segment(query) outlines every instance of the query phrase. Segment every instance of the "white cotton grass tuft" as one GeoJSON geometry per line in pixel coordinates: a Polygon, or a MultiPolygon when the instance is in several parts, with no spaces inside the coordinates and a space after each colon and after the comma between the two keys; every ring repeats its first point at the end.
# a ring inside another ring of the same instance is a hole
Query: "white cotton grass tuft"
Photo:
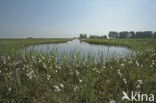
{"type": "Polygon", "coordinates": [[[115,100],[111,100],[110,103],[116,103],[116,101],[115,100]]]}
{"type": "Polygon", "coordinates": [[[47,75],[47,79],[48,81],[51,77],[51,75],[47,75]]]}
{"type": "Polygon", "coordinates": [[[62,90],[56,85],[53,87],[55,88],[55,92],[60,92],[62,90]]]}
{"type": "Polygon", "coordinates": [[[73,88],[74,90],[75,93],[78,87],[76,86],[73,88]]]}
{"type": "Polygon", "coordinates": [[[141,85],[142,83],[143,85],[143,81],[141,80],[136,81],[141,85]]]}
{"type": "Polygon", "coordinates": [[[136,64],[138,68],[140,66],[137,60],[136,59],[136,64]]]}
{"type": "Polygon", "coordinates": [[[123,63],[121,63],[121,67],[125,68],[125,64],[123,63]]]}
{"type": "Polygon", "coordinates": [[[123,75],[120,70],[121,69],[118,69],[118,73],[120,77],[123,75]]]}
{"type": "Polygon", "coordinates": [[[30,72],[26,74],[29,79],[32,79],[33,77],[37,77],[36,76],[33,70],[30,71],[30,72]]]}
{"type": "Polygon", "coordinates": [[[9,93],[12,89],[13,88],[8,88],[9,93]]]}
{"type": "Polygon", "coordinates": [[[63,89],[64,87],[64,86],[61,82],[60,85],[63,89]]]}
{"type": "Polygon", "coordinates": [[[80,83],[82,83],[82,80],[79,80],[80,83]]]}
{"type": "Polygon", "coordinates": [[[76,69],[76,75],[78,76],[80,74],[76,69]]]}
{"type": "Polygon", "coordinates": [[[127,83],[127,82],[125,78],[123,80],[126,85],[127,83]]]}

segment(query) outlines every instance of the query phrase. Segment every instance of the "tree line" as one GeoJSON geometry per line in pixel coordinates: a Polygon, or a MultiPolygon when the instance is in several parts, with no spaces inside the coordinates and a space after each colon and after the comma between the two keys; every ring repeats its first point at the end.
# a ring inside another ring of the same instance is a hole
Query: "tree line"
{"type": "Polygon", "coordinates": [[[110,39],[111,38],[156,38],[156,32],[148,31],[142,31],[138,32],[130,31],[131,32],[126,31],[118,32],[114,31],[110,31],[108,35],[110,39]]]}
{"type": "MultiPolygon", "coordinates": [[[[93,38],[103,38],[107,39],[107,35],[97,36],[99,35],[89,35],[88,39],[89,37],[90,39],[93,38]]],[[[87,38],[87,34],[80,34],[79,38],[82,39],[86,39],[87,38]]]]}
{"type": "MultiPolygon", "coordinates": [[[[111,38],[115,38],[113,39],[120,38],[156,38],[156,32],[148,31],[141,31],[137,32],[131,31],[130,32],[126,31],[118,32],[114,31],[110,31],[108,35],[110,39],[111,38]]],[[[107,39],[107,35],[97,36],[99,35],[89,35],[89,37],[87,37],[87,34],[80,34],[79,37],[80,39],[93,38],[103,38],[107,39]]]]}

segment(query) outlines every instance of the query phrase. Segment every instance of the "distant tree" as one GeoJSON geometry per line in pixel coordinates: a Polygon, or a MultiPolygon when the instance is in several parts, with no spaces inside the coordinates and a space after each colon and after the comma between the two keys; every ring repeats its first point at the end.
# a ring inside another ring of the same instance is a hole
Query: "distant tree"
{"type": "Polygon", "coordinates": [[[136,32],[135,38],[143,38],[144,32],[143,32],[139,31],[141,32],[136,32]]]}
{"type": "Polygon", "coordinates": [[[80,39],[84,39],[87,38],[87,34],[80,34],[79,37],[80,39]]]}
{"type": "Polygon", "coordinates": [[[90,35],[89,38],[103,38],[107,39],[107,36],[105,35],[101,36],[95,35],[90,35]]]}
{"type": "Polygon", "coordinates": [[[79,38],[83,38],[83,34],[81,34],[80,33],[79,38]]]}
{"type": "Polygon", "coordinates": [[[84,34],[84,38],[87,38],[87,34],[84,34]]]}
{"type": "Polygon", "coordinates": [[[96,35],[90,35],[89,38],[98,38],[98,36],[96,35]]]}
{"type": "Polygon", "coordinates": [[[156,38],[156,32],[153,33],[152,31],[140,31],[135,33],[134,31],[129,31],[131,32],[125,31],[119,32],[119,33],[114,31],[110,31],[108,35],[110,39],[111,38],[153,38],[151,37],[156,38]]]}
{"type": "Polygon", "coordinates": [[[136,32],[135,38],[152,38],[153,32],[151,31],[146,31],[142,32],[136,32]]]}
{"type": "Polygon", "coordinates": [[[135,32],[134,31],[130,31],[129,34],[129,38],[134,38],[135,36],[135,32]]]}
{"type": "Polygon", "coordinates": [[[90,35],[89,38],[94,38],[94,35],[90,35]]]}
{"type": "Polygon", "coordinates": [[[110,38],[118,38],[118,32],[112,31],[110,31],[109,34],[108,34],[110,38]]]}
{"type": "Polygon", "coordinates": [[[99,38],[103,38],[107,39],[107,35],[104,35],[99,38]]]}
{"type": "Polygon", "coordinates": [[[145,31],[143,37],[144,38],[152,38],[153,34],[153,32],[151,31],[145,31]]]}
{"type": "Polygon", "coordinates": [[[156,38],[156,32],[153,33],[153,38],[156,38]]]}
{"type": "Polygon", "coordinates": [[[127,31],[122,31],[124,32],[119,32],[119,38],[128,38],[129,36],[129,32],[127,31]]]}

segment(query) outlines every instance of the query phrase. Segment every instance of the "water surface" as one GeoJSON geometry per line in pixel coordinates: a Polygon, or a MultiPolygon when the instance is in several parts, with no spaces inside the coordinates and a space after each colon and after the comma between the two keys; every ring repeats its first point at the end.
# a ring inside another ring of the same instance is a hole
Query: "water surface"
{"type": "Polygon", "coordinates": [[[101,57],[101,56],[105,58],[108,57],[122,57],[131,56],[133,53],[133,51],[126,48],[127,47],[116,46],[100,45],[94,44],[90,44],[85,42],[79,41],[81,40],[74,39],[74,40],[66,42],[67,43],[59,43],[45,44],[41,44],[33,46],[30,46],[26,48],[29,52],[29,50],[33,50],[37,52],[41,52],[42,51],[44,53],[50,53],[50,52],[55,50],[56,51],[55,54],[59,57],[63,57],[61,56],[65,55],[69,56],[74,53],[79,54],[80,57],[84,57],[83,56],[87,57],[88,55],[88,54],[92,56],[90,57],[95,57],[95,59],[97,59],[101,57]]]}

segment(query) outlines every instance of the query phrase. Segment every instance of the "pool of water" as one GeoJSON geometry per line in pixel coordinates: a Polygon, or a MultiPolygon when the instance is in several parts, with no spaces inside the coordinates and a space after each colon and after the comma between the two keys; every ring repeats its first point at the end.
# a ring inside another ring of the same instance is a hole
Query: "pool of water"
{"type": "Polygon", "coordinates": [[[133,51],[125,47],[117,46],[100,45],[85,43],[87,42],[83,42],[77,39],[74,39],[74,40],[66,42],[67,43],[59,43],[45,44],[41,44],[27,47],[26,50],[30,51],[31,50],[35,51],[36,52],[40,52],[42,51],[44,53],[50,53],[51,51],[55,51],[55,53],[58,57],[62,57],[64,55],[71,56],[69,55],[76,53],[77,55],[78,53],[80,57],[85,57],[83,56],[88,57],[86,56],[90,55],[96,59],[100,58],[102,55],[104,58],[109,57],[115,57],[113,56],[118,57],[122,57],[131,56],[133,53],[133,51]]]}

